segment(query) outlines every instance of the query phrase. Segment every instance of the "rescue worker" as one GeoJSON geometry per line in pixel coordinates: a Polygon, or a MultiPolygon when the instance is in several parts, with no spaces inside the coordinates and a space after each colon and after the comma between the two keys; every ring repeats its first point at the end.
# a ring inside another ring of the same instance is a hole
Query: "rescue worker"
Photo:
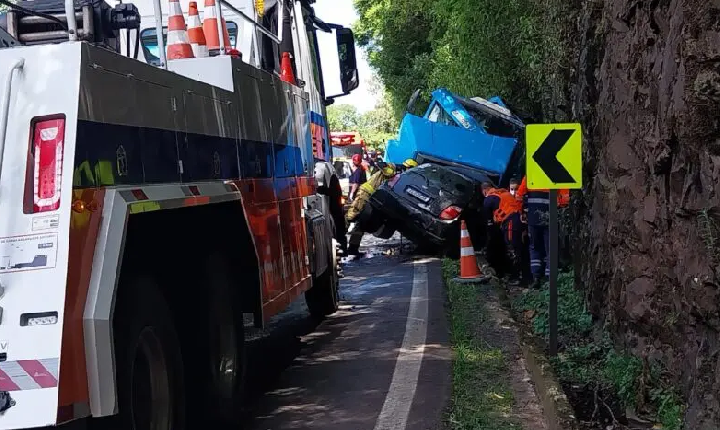
{"type": "Polygon", "coordinates": [[[488,182],[482,182],[482,191],[485,198],[483,203],[488,229],[499,227],[502,233],[506,247],[506,251],[511,262],[511,266],[509,284],[515,286],[520,285],[523,271],[522,263],[523,245],[522,239],[523,227],[521,220],[522,203],[516,199],[508,190],[500,188],[494,188],[492,184],[488,182]]]}
{"type": "MultiPolygon", "coordinates": [[[[549,254],[549,207],[550,203],[549,190],[545,189],[533,190],[525,188],[527,191],[523,193],[522,197],[523,201],[523,209],[528,226],[529,239],[530,245],[530,267],[533,278],[533,288],[540,287],[545,277],[549,277],[550,270],[548,258],[549,254]]],[[[558,190],[558,207],[565,207],[569,201],[569,189],[558,190]]],[[[524,178],[521,186],[526,184],[526,178],[524,178]]]]}
{"type": "Polygon", "coordinates": [[[398,170],[401,172],[407,171],[408,169],[413,168],[418,166],[418,163],[413,159],[406,159],[402,164],[401,166],[398,166],[398,170]]]}
{"type": "Polygon", "coordinates": [[[358,189],[355,197],[352,201],[346,215],[346,221],[353,224],[350,230],[350,234],[348,250],[348,255],[359,255],[359,248],[364,232],[355,220],[362,211],[370,197],[383,182],[393,177],[396,173],[396,169],[394,163],[389,163],[379,166],[380,170],[370,176],[369,180],[362,184],[358,189]]]}
{"type": "Polygon", "coordinates": [[[523,176],[523,177],[514,195],[515,195],[516,199],[520,201],[523,201],[523,199],[528,190],[527,185],[526,176],[523,176]]]}
{"type": "Polygon", "coordinates": [[[511,195],[516,196],[520,183],[516,178],[512,178],[509,182],[509,191],[511,195]]]}
{"type": "Polygon", "coordinates": [[[369,167],[369,172],[372,174],[377,172],[378,168],[376,160],[377,156],[377,155],[375,150],[371,150],[367,155],[367,160],[369,167]]]}
{"type": "Polygon", "coordinates": [[[356,199],[352,202],[346,216],[348,223],[354,223],[350,235],[348,251],[349,255],[359,255],[359,248],[364,232],[355,220],[362,211],[370,197],[383,183],[396,175],[401,170],[406,170],[417,166],[417,162],[412,159],[408,159],[403,162],[402,167],[396,166],[392,163],[377,163],[380,170],[372,175],[367,182],[361,185],[358,191],[356,199]]]}
{"type": "Polygon", "coordinates": [[[349,179],[350,188],[348,198],[351,202],[355,197],[358,190],[361,185],[367,182],[367,177],[365,169],[362,163],[362,158],[361,154],[355,154],[352,156],[353,170],[349,179]]]}

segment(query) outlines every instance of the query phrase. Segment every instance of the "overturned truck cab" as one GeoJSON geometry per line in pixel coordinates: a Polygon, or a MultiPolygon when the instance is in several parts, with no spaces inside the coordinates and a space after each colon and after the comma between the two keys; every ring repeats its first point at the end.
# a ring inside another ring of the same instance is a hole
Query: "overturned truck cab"
{"type": "Polygon", "coordinates": [[[382,186],[370,201],[371,208],[366,211],[364,218],[376,235],[384,237],[397,230],[419,244],[428,244],[442,248],[451,255],[456,253],[459,236],[459,220],[466,220],[475,245],[484,243],[484,224],[481,213],[478,209],[482,202],[480,183],[487,181],[496,186],[506,186],[512,177],[524,171],[523,121],[511,112],[498,96],[488,100],[478,97],[468,99],[443,88],[432,91],[430,103],[423,116],[413,114],[420,91],[413,93],[400,127],[398,139],[388,141],[386,162],[401,163],[410,157],[422,165],[405,173],[382,186]]]}

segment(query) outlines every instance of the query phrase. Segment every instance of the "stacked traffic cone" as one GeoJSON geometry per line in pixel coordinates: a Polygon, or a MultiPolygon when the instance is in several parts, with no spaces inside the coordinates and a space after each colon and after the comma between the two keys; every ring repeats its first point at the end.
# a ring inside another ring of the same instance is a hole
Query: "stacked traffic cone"
{"type": "Polygon", "coordinates": [[[293,70],[290,56],[290,52],[283,52],[282,54],[280,68],[280,79],[285,82],[287,82],[293,85],[296,85],[296,82],[293,70]]]}
{"type": "Polygon", "coordinates": [[[482,275],[478,265],[471,239],[464,220],[461,221],[460,258],[460,277],[453,279],[457,282],[483,282],[489,279],[487,276],[482,275]]]}
{"type": "MultiPolygon", "coordinates": [[[[208,48],[212,54],[219,51],[220,44],[217,26],[216,4],[214,0],[205,0],[203,26],[203,30],[208,48]]],[[[223,17],[222,24],[224,44],[227,53],[231,49],[230,40],[225,20],[223,17]]]]}
{"type": "Polygon", "coordinates": [[[201,21],[199,15],[196,1],[192,1],[189,3],[188,26],[188,38],[191,45],[195,58],[201,58],[208,57],[209,54],[201,21]]]}
{"type": "Polygon", "coordinates": [[[192,48],[189,42],[184,17],[180,5],[179,0],[169,0],[168,28],[167,41],[167,60],[190,58],[194,58],[192,48]]]}

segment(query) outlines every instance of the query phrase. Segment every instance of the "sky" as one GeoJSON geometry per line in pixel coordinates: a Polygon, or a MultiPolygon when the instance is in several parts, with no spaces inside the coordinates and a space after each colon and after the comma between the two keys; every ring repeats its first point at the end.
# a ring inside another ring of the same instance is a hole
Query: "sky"
{"type": "MultiPolygon", "coordinates": [[[[374,108],[377,101],[376,97],[369,90],[368,82],[372,74],[365,53],[362,48],[356,47],[356,54],[360,83],[359,87],[350,94],[336,99],[336,104],[348,104],[356,106],[359,112],[365,112],[374,108]]],[[[352,0],[316,0],[314,7],[317,17],[325,22],[339,24],[349,28],[358,18],[352,0]]],[[[326,52],[336,53],[336,45],[334,37],[323,37],[318,35],[320,55],[333,61],[322,61],[323,76],[338,76],[337,55],[325,55],[326,52]]],[[[335,89],[340,88],[337,83],[335,89]]],[[[332,86],[333,82],[327,84],[332,86]]]]}

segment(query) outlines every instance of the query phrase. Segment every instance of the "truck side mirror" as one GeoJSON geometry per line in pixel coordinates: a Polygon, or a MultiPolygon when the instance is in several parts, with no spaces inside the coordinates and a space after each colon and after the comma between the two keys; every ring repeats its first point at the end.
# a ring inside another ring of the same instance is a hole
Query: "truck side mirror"
{"type": "Polygon", "coordinates": [[[345,27],[336,29],[336,35],[337,47],[340,75],[341,85],[343,93],[347,94],[356,89],[359,85],[359,78],[356,59],[354,35],[351,29],[345,27]]]}
{"type": "Polygon", "coordinates": [[[411,96],[406,107],[406,112],[409,113],[413,114],[414,113],[414,109],[418,99],[421,90],[420,89],[416,89],[411,96]]]}

